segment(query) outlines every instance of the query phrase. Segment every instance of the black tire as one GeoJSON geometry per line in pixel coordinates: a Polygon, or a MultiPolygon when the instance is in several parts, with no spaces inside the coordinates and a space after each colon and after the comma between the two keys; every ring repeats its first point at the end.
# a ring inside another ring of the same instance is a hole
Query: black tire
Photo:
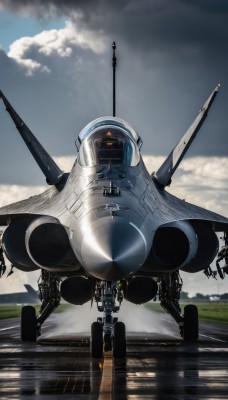
{"type": "Polygon", "coordinates": [[[120,322],[116,322],[114,325],[113,344],[113,356],[116,358],[125,358],[126,356],[126,336],[125,327],[124,323],[120,322]]]}
{"type": "Polygon", "coordinates": [[[93,322],[91,326],[91,357],[94,358],[102,358],[103,356],[103,327],[101,323],[99,322],[93,322]]]}
{"type": "Polygon", "coordinates": [[[195,341],[198,339],[199,333],[198,315],[198,311],[197,306],[193,305],[186,305],[184,309],[184,322],[183,339],[186,341],[195,341]]]}
{"type": "Polygon", "coordinates": [[[37,326],[36,311],[34,307],[32,306],[23,306],[21,312],[21,341],[24,342],[35,342],[37,338],[37,326]]]}

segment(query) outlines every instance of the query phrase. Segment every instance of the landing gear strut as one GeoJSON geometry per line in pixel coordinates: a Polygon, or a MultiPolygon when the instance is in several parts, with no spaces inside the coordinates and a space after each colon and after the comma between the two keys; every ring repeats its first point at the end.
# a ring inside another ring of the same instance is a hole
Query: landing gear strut
{"type": "Polygon", "coordinates": [[[91,354],[93,358],[101,358],[103,355],[103,351],[107,352],[113,350],[113,356],[117,358],[124,358],[126,355],[126,339],[125,326],[122,322],[118,322],[118,318],[112,314],[119,311],[121,303],[123,299],[123,293],[121,285],[117,285],[113,282],[98,281],[97,283],[95,291],[95,300],[97,303],[98,312],[103,312],[103,318],[98,318],[97,321],[92,324],[91,329],[91,354]],[[116,299],[119,303],[118,307],[116,304],[116,299]]]}
{"type": "Polygon", "coordinates": [[[179,302],[181,289],[182,289],[182,281],[178,271],[168,274],[164,274],[160,281],[159,288],[159,299],[164,310],[172,316],[179,326],[180,334],[185,341],[194,341],[198,339],[198,311],[196,305],[189,305],[185,306],[184,311],[184,315],[181,314],[181,310],[179,302]]]}
{"type": "Polygon", "coordinates": [[[219,252],[217,257],[216,264],[218,273],[221,279],[224,279],[226,274],[228,274],[228,232],[225,232],[223,238],[225,242],[225,244],[219,252]],[[225,264],[223,268],[220,267],[220,263],[223,259],[225,262],[225,264]]]}
{"type": "Polygon", "coordinates": [[[24,342],[32,342],[36,341],[37,337],[41,335],[41,326],[45,321],[58,306],[60,303],[60,289],[59,291],[60,280],[53,274],[49,272],[42,270],[39,285],[38,283],[39,291],[39,295],[41,302],[40,315],[36,317],[36,312],[35,307],[31,306],[23,306],[21,314],[21,340],[24,342]]]}

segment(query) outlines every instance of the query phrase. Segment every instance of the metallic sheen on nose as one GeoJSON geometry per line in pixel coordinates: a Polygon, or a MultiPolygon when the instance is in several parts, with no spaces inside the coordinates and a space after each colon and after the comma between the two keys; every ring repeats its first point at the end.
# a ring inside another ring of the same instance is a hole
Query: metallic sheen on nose
{"type": "Polygon", "coordinates": [[[81,252],[84,265],[87,271],[99,279],[113,281],[119,280],[133,272],[137,271],[143,263],[147,255],[147,250],[146,239],[138,227],[132,223],[125,220],[118,216],[99,218],[91,227],[88,227],[83,239],[81,252]]]}

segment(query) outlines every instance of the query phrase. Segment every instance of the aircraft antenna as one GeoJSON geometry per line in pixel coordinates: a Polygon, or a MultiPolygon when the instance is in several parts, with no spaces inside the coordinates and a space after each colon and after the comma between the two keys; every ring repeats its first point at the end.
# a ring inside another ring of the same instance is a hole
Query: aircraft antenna
{"type": "Polygon", "coordinates": [[[116,115],[116,67],[117,61],[115,53],[116,48],[116,44],[114,41],[112,45],[113,53],[112,61],[113,73],[113,117],[117,116],[116,115]]]}

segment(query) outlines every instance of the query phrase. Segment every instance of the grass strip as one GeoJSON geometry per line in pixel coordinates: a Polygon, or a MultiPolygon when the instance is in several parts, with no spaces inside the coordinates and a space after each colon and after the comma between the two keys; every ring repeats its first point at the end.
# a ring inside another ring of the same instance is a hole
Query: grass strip
{"type": "MultiPolygon", "coordinates": [[[[228,302],[190,302],[198,307],[199,319],[201,321],[209,322],[214,323],[218,323],[228,325],[228,302]]],[[[16,317],[20,317],[21,313],[21,309],[23,305],[11,304],[0,304],[0,319],[12,318],[16,317]]],[[[154,302],[145,304],[146,308],[152,311],[159,312],[165,312],[158,302],[154,302]]],[[[56,313],[60,313],[70,308],[75,307],[70,304],[66,303],[62,303],[55,311],[56,313]]],[[[40,308],[40,304],[34,305],[38,315],[40,308]]],[[[191,303],[182,302],[181,305],[182,313],[185,305],[186,305],[191,303]]]]}
{"type": "MultiPolygon", "coordinates": [[[[24,305],[18,304],[1,304],[0,307],[0,319],[4,319],[11,318],[20,317],[21,315],[21,310],[23,306],[24,305]]],[[[71,304],[63,303],[54,311],[57,313],[64,312],[65,310],[70,308],[73,307],[71,304]]],[[[39,312],[40,308],[40,304],[35,305],[31,304],[36,308],[37,315],[39,312]]]]}
{"type": "MultiPolygon", "coordinates": [[[[218,323],[228,325],[228,302],[199,302],[193,301],[195,302],[184,302],[180,303],[181,308],[183,313],[184,309],[184,306],[188,304],[195,304],[198,308],[199,320],[202,321],[214,323],[218,323]]],[[[165,312],[162,308],[159,303],[153,302],[155,303],[148,303],[146,304],[146,308],[152,311],[159,312],[165,312]]]]}

